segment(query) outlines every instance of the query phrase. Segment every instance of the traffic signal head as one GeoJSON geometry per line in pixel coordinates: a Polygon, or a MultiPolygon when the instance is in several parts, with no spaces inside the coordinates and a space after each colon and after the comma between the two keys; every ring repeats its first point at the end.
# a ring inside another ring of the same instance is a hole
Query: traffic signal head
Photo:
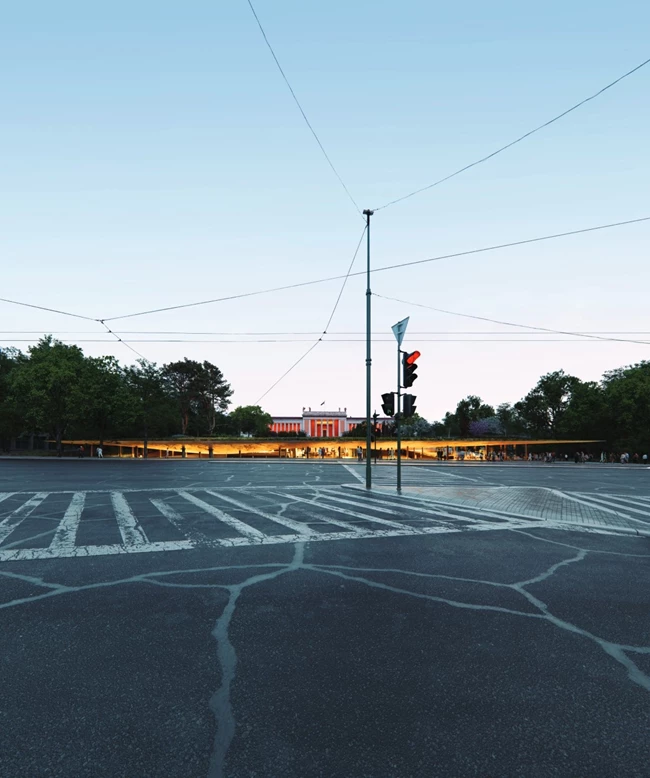
{"type": "Polygon", "coordinates": [[[389,417],[394,416],[395,410],[394,393],[390,392],[391,393],[382,394],[382,409],[385,415],[389,417]]]}
{"type": "Polygon", "coordinates": [[[409,353],[405,353],[403,356],[403,379],[402,384],[404,388],[410,388],[418,377],[416,372],[417,366],[416,362],[420,355],[420,351],[416,351],[409,353]]]}
{"type": "Polygon", "coordinates": [[[409,394],[403,394],[403,401],[402,414],[403,418],[408,418],[414,415],[416,410],[415,399],[416,401],[416,396],[409,394]]]}

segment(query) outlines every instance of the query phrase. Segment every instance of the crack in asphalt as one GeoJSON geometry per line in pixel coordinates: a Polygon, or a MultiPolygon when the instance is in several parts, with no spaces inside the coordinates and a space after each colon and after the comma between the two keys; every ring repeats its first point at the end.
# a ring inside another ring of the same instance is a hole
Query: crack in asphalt
{"type": "Polygon", "coordinates": [[[275,579],[288,573],[300,570],[328,575],[370,587],[459,609],[496,613],[544,621],[563,631],[591,641],[626,671],[628,680],[650,692],[650,676],[641,670],[627,654],[650,654],[650,646],[626,645],[605,639],[553,614],[545,602],[528,591],[527,587],[543,583],[564,567],[582,562],[592,553],[634,558],[650,558],[650,555],[586,549],[571,544],[553,540],[517,529],[508,529],[533,540],[567,548],[577,552],[571,557],[555,563],[535,577],[510,583],[388,568],[353,567],[341,565],[305,564],[304,557],[305,541],[295,543],[293,559],[287,563],[266,563],[242,565],[229,565],[150,572],[119,579],[72,586],[46,581],[38,577],[2,570],[0,576],[21,581],[45,589],[42,593],[1,603],[0,610],[26,604],[61,595],[133,583],[180,589],[219,589],[228,591],[228,600],[212,631],[217,647],[217,658],[221,671],[221,682],[208,703],[215,719],[216,730],[207,778],[223,778],[228,751],[237,729],[231,698],[231,688],[236,676],[237,654],[230,638],[230,628],[240,597],[246,588],[275,579]],[[516,592],[535,608],[537,612],[528,612],[505,607],[464,601],[415,591],[373,580],[358,573],[399,574],[413,577],[453,581],[500,588],[516,592]],[[237,584],[193,583],[159,580],[170,576],[189,575],[230,570],[255,570],[255,574],[237,584]]]}

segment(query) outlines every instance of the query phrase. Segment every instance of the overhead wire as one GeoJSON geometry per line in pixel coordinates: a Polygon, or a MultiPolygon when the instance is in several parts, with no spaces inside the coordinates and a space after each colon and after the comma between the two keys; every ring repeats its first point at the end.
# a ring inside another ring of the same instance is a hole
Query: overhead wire
{"type": "MultiPolygon", "coordinates": [[[[218,336],[242,337],[232,342],[258,342],[248,340],[249,337],[258,336],[312,336],[322,334],[315,331],[269,332],[230,332],[208,331],[113,331],[119,335],[139,335],[218,336]]],[[[528,336],[535,333],[526,332],[524,333],[492,331],[441,330],[429,331],[415,331],[409,330],[410,335],[517,335],[528,336]]],[[[619,331],[587,331],[588,334],[639,335],[650,335],[650,331],[619,331]]],[[[33,334],[42,335],[43,330],[0,330],[0,335],[14,334],[25,335],[33,334]]],[[[334,336],[366,335],[363,331],[339,331],[335,332],[327,332],[330,339],[334,336]]],[[[92,331],[50,331],[49,334],[56,335],[68,334],[75,335],[97,334],[92,331]]],[[[371,335],[384,335],[384,331],[373,331],[371,335]]],[[[140,341],[129,337],[129,342],[151,342],[147,340],[140,341]]],[[[214,341],[193,340],[189,342],[212,342],[214,341]]],[[[104,340],[96,342],[110,342],[104,340]]]]}
{"type": "Polygon", "coordinates": [[[424,304],[408,301],[394,297],[379,294],[372,292],[373,296],[383,299],[397,302],[407,305],[431,310],[440,313],[507,326],[533,330],[542,332],[597,340],[601,341],[620,342],[650,345],[650,341],[646,341],[603,336],[599,335],[557,329],[510,322],[476,315],[462,313],[424,304]]]}
{"type": "Polygon", "coordinates": [[[360,216],[362,216],[361,210],[333,163],[305,112],[271,44],[263,26],[253,5],[251,0],[247,0],[248,5],[258,26],[263,38],[286,85],[307,126],[319,147],[329,166],[338,180],[343,189],[360,216]]]}
{"type": "MultiPolygon", "coordinates": [[[[421,342],[454,343],[460,342],[477,343],[489,342],[496,343],[544,343],[548,342],[561,343],[575,342],[588,343],[611,342],[611,341],[637,343],[650,345],[650,341],[625,340],[604,338],[597,340],[584,340],[584,333],[576,333],[581,336],[577,338],[538,338],[530,337],[535,333],[512,333],[515,335],[519,334],[527,337],[515,338],[479,338],[475,337],[465,338],[417,338],[421,342]]],[[[222,340],[174,339],[155,339],[130,341],[137,343],[160,343],[171,344],[186,343],[209,344],[287,344],[308,342],[315,346],[311,339],[262,339],[248,340],[242,339],[222,340]]],[[[365,338],[329,338],[317,341],[327,344],[344,343],[365,343],[365,338]]],[[[114,341],[106,339],[76,339],[61,341],[65,343],[93,343],[114,345],[114,341]]],[[[0,339],[3,343],[32,343],[37,342],[38,338],[26,338],[22,339],[0,339]]],[[[373,338],[373,343],[395,343],[394,338],[388,337],[373,338]]],[[[413,335],[418,333],[409,333],[413,335]]]]}
{"type": "Polygon", "coordinates": [[[527,132],[507,144],[434,182],[388,202],[374,209],[375,212],[379,211],[413,197],[423,192],[431,189],[487,161],[558,121],[587,103],[595,99],[622,81],[649,64],[650,57],[594,93],[552,118],[527,132]]]}
{"type": "Polygon", "coordinates": [[[351,273],[354,264],[367,229],[367,225],[365,225],[355,249],[352,258],[335,302],[325,327],[322,333],[319,337],[296,362],[289,367],[260,397],[257,401],[257,405],[267,395],[309,355],[322,341],[326,335],[340,302],[344,290],[351,273]]]}
{"type": "Polygon", "coordinates": [[[117,334],[111,330],[109,326],[103,320],[99,319],[97,321],[104,326],[108,333],[115,337],[117,340],[129,349],[134,353],[141,359],[147,361],[145,357],[117,334]]]}
{"type": "MultiPolygon", "coordinates": [[[[578,229],[499,244],[458,252],[440,255],[424,259],[400,263],[371,269],[371,273],[377,273],[416,265],[488,252],[546,241],[650,221],[650,216],[643,217],[578,229]]],[[[342,275],[332,276],[309,281],[299,282],[275,287],[189,303],[167,306],[118,316],[106,317],[102,321],[114,321],[213,304],[315,285],[333,281],[365,275],[365,270],[342,275]]]]}
{"type": "Polygon", "coordinates": [[[0,298],[0,302],[2,302],[19,306],[31,308],[66,316],[72,317],[94,322],[98,320],[91,317],[47,307],[10,299],[4,298],[0,298]]]}

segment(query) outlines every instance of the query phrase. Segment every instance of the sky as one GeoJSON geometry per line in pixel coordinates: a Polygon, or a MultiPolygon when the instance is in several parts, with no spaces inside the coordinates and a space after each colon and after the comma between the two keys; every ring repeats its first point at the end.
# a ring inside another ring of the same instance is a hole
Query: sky
{"type": "MultiPolygon", "coordinates": [[[[0,126],[0,296],[100,319],[345,274],[365,226],[306,126],[268,51],[246,0],[90,4],[24,1],[5,8],[0,36],[2,122],[0,126]]],[[[373,208],[418,189],[493,151],[586,97],[649,57],[650,4],[637,2],[515,2],[443,4],[422,0],[307,3],[290,0],[255,0],[256,11],[310,122],[360,209],[373,208]]],[[[492,404],[518,401],[544,373],[561,368],[585,380],[598,380],[604,371],[650,358],[650,345],[580,339],[576,341],[429,311],[417,304],[516,323],[575,332],[647,332],[614,337],[649,340],[650,222],[373,274],[372,292],[402,299],[406,304],[373,297],[373,406],[380,410],[381,394],[394,389],[396,348],[390,325],[410,315],[404,349],[422,351],[416,385],[418,413],[433,421],[470,393],[492,404]]],[[[649,65],[565,118],[496,157],[428,191],[376,212],[371,221],[371,261],[374,268],[649,215],[650,69],[649,65]]],[[[112,321],[110,327],[148,359],[160,364],[185,357],[217,363],[234,389],[234,405],[260,404],[274,415],[300,414],[302,407],[346,408],[353,416],[365,413],[365,278],[356,275],[346,285],[327,336],[271,392],[265,393],[323,332],[342,285],[337,281],[163,313],[112,321]]],[[[45,332],[78,344],[90,355],[112,354],[127,365],[137,356],[96,323],[0,302],[0,346],[26,348],[45,332]]],[[[353,269],[365,268],[365,241],[353,269]]]]}

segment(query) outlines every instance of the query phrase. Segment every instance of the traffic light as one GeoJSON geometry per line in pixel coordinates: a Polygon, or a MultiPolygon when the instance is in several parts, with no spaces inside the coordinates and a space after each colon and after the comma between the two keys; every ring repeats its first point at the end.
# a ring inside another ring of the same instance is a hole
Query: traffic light
{"type": "Polygon", "coordinates": [[[382,410],[386,416],[391,417],[395,415],[395,410],[394,393],[390,392],[391,393],[382,394],[382,410]]]}
{"type": "Polygon", "coordinates": [[[418,350],[413,352],[403,354],[403,379],[402,384],[404,388],[410,388],[418,377],[416,372],[417,368],[416,360],[417,361],[421,354],[418,350]]]}
{"type": "Polygon", "coordinates": [[[403,418],[408,418],[414,415],[416,410],[415,399],[416,401],[416,396],[408,393],[403,395],[403,401],[402,414],[403,418]]]}

